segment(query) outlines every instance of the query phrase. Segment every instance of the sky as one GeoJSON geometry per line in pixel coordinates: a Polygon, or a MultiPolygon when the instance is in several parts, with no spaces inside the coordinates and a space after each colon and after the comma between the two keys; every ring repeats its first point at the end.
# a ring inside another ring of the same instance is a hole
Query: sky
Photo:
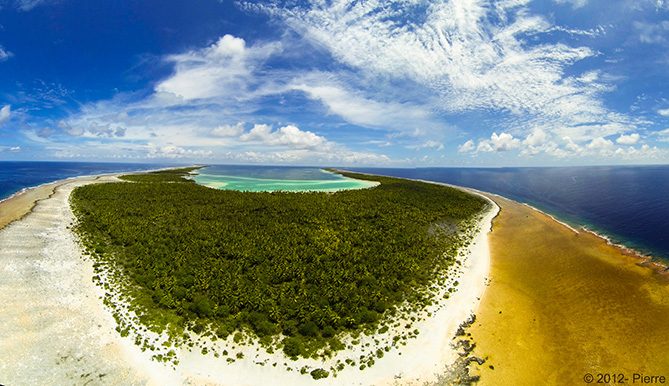
{"type": "Polygon", "coordinates": [[[165,0],[0,0],[0,160],[35,160],[176,163],[339,165],[405,167],[428,166],[547,166],[607,164],[669,164],[669,0],[511,0],[489,1],[467,0],[293,0],[289,1],[165,0]]]}

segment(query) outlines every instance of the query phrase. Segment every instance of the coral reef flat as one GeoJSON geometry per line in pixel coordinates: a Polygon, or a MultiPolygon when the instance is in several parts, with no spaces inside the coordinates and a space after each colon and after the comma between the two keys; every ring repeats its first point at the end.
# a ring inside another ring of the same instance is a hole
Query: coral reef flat
{"type": "Polygon", "coordinates": [[[569,228],[535,209],[498,196],[489,195],[501,208],[490,235],[491,259],[490,275],[491,281],[477,313],[478,318],[471,331],[477,345],[474,353],[489,360],[479,370],[482,385],[514,384],[519,385],[554,384],[582,384],[585,374],[622,373],[629,377],[634,373],[665,375],[669,366],[666,343],[669,338],[669,281],[666,276],[646,267],[642,259],[589,232],[569,228]]]}

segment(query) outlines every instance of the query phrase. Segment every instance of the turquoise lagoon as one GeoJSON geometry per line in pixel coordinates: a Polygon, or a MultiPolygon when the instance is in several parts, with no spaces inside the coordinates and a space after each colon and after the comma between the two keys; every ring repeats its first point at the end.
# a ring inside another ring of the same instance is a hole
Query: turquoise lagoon
{"type": "Polygon", "coordinates": [[[350,178],[318,168],[308,167],[239,166],[227,165],[215,165],[199,169],[193,177],[194,181],[201,185],[216,189],[258,192],[284,191],[299,192],[306,191],[333,192],[344,190],[368,188],[379,184],[375,182],[359,180],[350,178]]]}

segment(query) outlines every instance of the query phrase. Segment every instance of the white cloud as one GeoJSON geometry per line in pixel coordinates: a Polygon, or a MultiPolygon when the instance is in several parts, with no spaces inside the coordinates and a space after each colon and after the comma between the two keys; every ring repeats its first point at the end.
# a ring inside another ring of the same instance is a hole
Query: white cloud
{"type": "Polygon", "coordinates": [[[567,153],[562,149],[560,149],[559,145],[551,139],[551,135],[547,131],[540,128],[535,128],[530,133],[522,142],[522,149],[520,154],[524,156],[533,156],[544,153],[560,158],[565,157],[567,153]]]}
{"type": "Polygon", "coordinates": [[[0,146],[0,152],[19,152],[21,151],[21,147],[19,146],[11,146],[13,147],[7,146],[0,146]]]}
{"type": "Polygon", "coordinates": [[[554,0],[555,3],[560,4],[569,4],[574,9],[576,9],[584,7],[588,2],[588,0],[554,0]]]}
{"type": "MultiPolygon", "coordinates": [[[[15,4],[18,9],[26,12],[31,10],[36,7],[49,2],[49,0],[15,0],[15,4]]],[[[50,1],[53,2],[53,0],[50,1]]]]}
{"type": "Polygon", "coordinates": [[[625,135],[621,135],[616,139],[616,143],[626,145],[632,145],[636,144],[639,140],[641,136],[637,133],[631,133],[633,134],[625,135]]]}
{"type": "Polygon", "coordinates": [[[436,124],[431,112],[425,107],[409,103],[387,102],[381,102],[367,97],[359,93],[350,90],[344,85],[333,79],[331,74],[315,72],[298,77],[287,86],[288,89],[304,92],[310,98],[322,102],[328,109],[331,114],[336,114],[348,122],[367,127],[405,131],[414,130],[418,127],[443,130],[447,125],[436,124]]]}
{"type": "Polygon", "coordinates": [[[428,140],[420,144],[407,146],[407,148],[416,150],[427,149],[431,149],[435,150],[440,151],[444,149],[444,147],[443,143],[436,141],[432,140],[428,140]]]}
{"type": "Polygon", "coordinates": [[[532,131],[526,138],[523,142],[524,145],[532,146],[536,147],[544,144],[548,139],[548,134],[544,130],[537,128],[532,131]]]}
{"type": "Polygon", "coordinates": [[[477,152],[498,152],[507,151],[519,148],[521,144],[520,140],[516,138],[512,135],[508,133],[502,132],[501,134],[493,133],[489,140],[484,140],[480,141],[476,149],[477,152]]]}
{"type": "Polygon", "coordinates": [[[237,124],[231,125],[222,125],[215,128],[211,130],[211,135],[218,137],[236,137],[241,135],[245,130],[245,126],[244,122],[238,122],[237,124]]]}
{"type": "Polygon", "coordinates": [[[669,117],[669,108],[665,108],[667,109],[661,109],[657,110],[657,113],[662,116],[667,117],[669,117]]]}
{"type": "Polygon", "coordinates": [[[11,115],[11,107],[10,105],[6,105],[1,108],[0,109],[0,125],[2,125],[8,121],[10,119],[11,115]]]}
{"type": "Polygon", "coordinates": [[[638,31],[638,38],[641,43],[652,44],[663,43],[667,41],[667,33],[669,30],[669,21],[664,20],[658,23],[652,23],[636,21],[633,24],[634,28],[638,31]]]}
{"type": "MultiPolygon", "coordinates": [[[[550,39],[536,39],[557,32],[570,32],[569,28],[553,25],[545,18],[531,13],[526,1],[508,1],[489,4],[481,1],[463,0],[437,1],[411,0],[372,0],[363,2],[350,0],[292,2],[273,2],[270,6],[246,2],[247,8],[260,10],[283,20],[288,26],[320,47],[325,47],[337,61],[355,69],[365,78],[384,83],[388,78],[409,85],[406,89],[422,88],[426,94],[438,95],[438,100],[430,100],[428,105],[447,114],[460,114],[472,111],[494,112],[498,118],[495,126],[521,138],[531,134],[533,130],[540,129],[550,137],[568,137],[583,144],[597,137],[620,134],[637,128],[639,121],[609,110],[603,103],[602,94],[615,89],[611,84],[615,79],[598,71],[570,75],[568,71],[574,63],[598,54],[588,47],[575,47],[550,39]],[[416,13],[424,16],[416,23],[416,13]]],[[[542,146],[526,144],[530,151],[552,151],[558,145],[549,141],[542,146]]],[[[586,0],[563,0],[575,7],[585,6],[586,0]]],[[[494,145],[483,142],[479,151],[496,151],[494,145]]],[[[585,35],[601,34],[601,30],[583,31],[585,35]]],[[[326,97],[321,97],[325,104],[331,106],[326,97]]]]}
{"type": "Polygon", "coordinates": [[[256,124],[250,131],[240,136],[240,140],[244,142],[258,142],[262,144],[274,146],[287,146],[293,148],[315,148],[323,145],[327,142],[325,138],[317,135],[309,131],[303,131],[293,125],[285,126],[273,131],[270,126],[262,124],[256,124]]]}
{"type": "Polygon", "coordinates": [[[643,160],[647,162],[652,159],[659,159],[663,157],[666,158],[668,154],[667,153],[666,149],[660,149],[655,146],[651,146],[644,144],[643,146],[637,147],[630,146],[625,148],[617,148],[613,154],[613,155],[623,159],[630,160],[643,160]]]}
{"type": "Polygon", "coordinates": [[[662,130],[654,133],[655,136],[659,138],[659,141],[664,142],[669,142],[669,128],[662,130]]]}
{"type": "MultiPolygon", "coordinates": [[[[80,123],[74,126],[65,121],[60,121],[57,125],[68,134],[74,136],[94,138],[97,137],[116,138],[125,137],[127,129],[120,124],[94,120],[88,120],[88,121],[80,123]]],[[[49,132],[47,136],[50,135],[52,130],[47,128],[43,131],[49,132]]]]}
{"type": "Polygon", "coordinates": [[[229,35],[224,35],[217,42],[206,48],[168,57],[167,60],[175,64],[175,71],[173,75],[157,84],[155,88],[156,92],[172,94],[187,100],[228,96],[241,96],[250,91],[250,83],[254,82],[253,70],[259,63],[281,50],[281,45],[276,43],[247,47],[243,39],[229,35]]]}
{"type": "Polygon", "coordinates": [[[502,109],[518,112],[543,110],[551,104],[545,102],[574,94],[581,95],[586,91],[570,83],[563,73],[564,67],[594,54],[585,47],[572,48],[562,44],[542,45],[531,48],[521,40],[524,36],[548,32],[550,24],[540,17],[532,16],[516,2],[489,7],[477,1],[459,0],[434,2],[376,1],[362,2],[340,0],[331,2],[311,2],[310,7],[288,9],[277,6],[265,9],[280,16],[297,31],[330,50],[337,60],[375,75],[409,78],[439,93],[446,109],[453,111],[462,111],[481,108],[502,109]],[[417,9],[427,15],[423,23],[413,25],[408,21],[417,9]],[[499,25],[492,22],[493,17],[507,22],[499,25]]]}
{"type": "Polygon", "coordinates": [[[1,46],[0,47],[0,62],[6,61],[7,60],[13,56],[15,55],[11,52],[6,50],[1,46]]]}
{"type": "Polygon", "coordinates": [[[475,149],[475,145],[473,140],[469,140],[459,146],[458,147],[458,152],[463,153],[467,153],[472,151],[475,149]]]}
{"type": "Polygon", "coordinates": [[[149,142],[148,147],[148,158],[166,158],[170,159],[189,158],[195,158],[199,159],[212,157],[213,153],[211,150],[190,149],[174,145],[158,146],[149,142]]]}
{"type": "Polygon", "coordinates": [[[611,141],[601,137],[599,137],[594,139],[589,143],[586,146],[587,149],[601,152],[605,153],[610,151],[614,148],[614,144],[611,141]]]}

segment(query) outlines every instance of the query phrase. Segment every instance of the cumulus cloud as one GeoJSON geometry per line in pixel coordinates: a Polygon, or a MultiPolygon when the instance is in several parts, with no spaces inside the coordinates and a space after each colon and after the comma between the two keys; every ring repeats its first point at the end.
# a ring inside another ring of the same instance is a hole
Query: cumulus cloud
{"type": "Polygon", "coordinates": [[[631,133],[633,134],[625,135],[621,135],[616,139],[616,143],[624,145],[632,145],[636,144],[639,140],[641,136],[637,133],[631,133]]]}
{"type": "Polygon", "coordinates": [[[548,134],[544,130],[540,129],[534,129],[526,138],[523,142],[524,145],[526,145],[535,147],[543,145],[548,139],[548,134]]]}
{"type": "Polygon", "coordinates": [[[11,115],[11,107],[10,105],[6,105],[1,108],[0,109],[0,125],[2,125],[8,121],[10,119],[11,115]]]}
{"type": "Polygon", "coordinates": [[[516,138],[512,135],[508,133],[503,132],[499,135],[494,132],[491,136],[489,140],[484,140],[480,141],[476,149],[477,152],[498,152],[507,151],[519,148],[521,144],[520,140],[516,138]]]}
{"type": "Polygon", "coordinates": [[[245,126],[244,122],[238,122],[237,124],[231,125],[221,125],[211,130],[211,135],[218,137],[236,137],[241,135],[245,131],[245,126]]]}
{"type": "Polygon", "coordinates": [[[309,131],[303,131],[293,125],[284,126],[274,131],[269,125],[260,124],[256,124],[250,131],[240,136],[240,140],[244,142],[258,142],[262,144],[274,146],[286,146],[294,148],[313,148],[321,146],[327,142],[325,138],[317,135],[309,131]]]}
{"type": "Polygon", "coordinates": [[[667,117],[669,117],[669,108],[665,108],[667,109],[661,109],[657,110],[657,113],[662,116],[667,117]]]}
{"type": "Polygon", "coordinates": [[[462,153],[466,153],[471,152],[476,148],[475,144],[473,140],[469,140],[464,143],[458,146],[458,152],[462,153]]]}
{"type": "Polygon", "coordinates": [[[614,147],[613,142],[607,139],[600,137],[594,139],[589,143],[586,146],[587,149],[597,151],[604,153],[611,151],[614,147]]]}
{"type": "Polygon", "coordinates": [[[255,66],[273,54],[281,50],[281,45],[276,43],[247,47],[243,39],[229,35],[224,35],[215,43],[204,49],[191,51],[183,54],[169,56],[166,60],[174,64],[175,70],[173,75],[157,84],[155,91],[161,93],[170,93],[186,100],[218,97],[225,96],[240,96],[249,91],[254,79],[253,75],[255,66]]]}

